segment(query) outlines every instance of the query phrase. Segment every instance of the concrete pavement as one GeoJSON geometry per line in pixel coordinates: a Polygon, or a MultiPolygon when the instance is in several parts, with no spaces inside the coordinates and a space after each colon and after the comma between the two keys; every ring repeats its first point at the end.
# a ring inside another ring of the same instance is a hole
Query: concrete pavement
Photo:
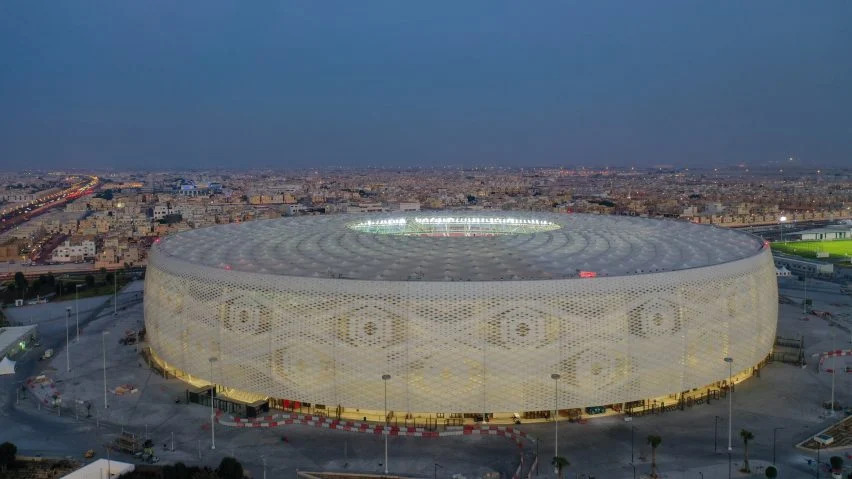
{"type": "MultiPolygon", "coordinates": [[[[134,346],[120,346],[117,341],[126,329],[140,327],[143,307],[137,302],[114,318],[108,306],[87,323],[80,344],[72,346],[72,372],[64,372],[65,354],[61,350],[49,365],[32,361],[41,369],[51,369],[66,398],[91,401],[95,418],[79,420],[64,412],[61,418],[38,409],[32,401],[4,409],[0,421],[0,434],[18,441],[22,450],[78,455],[85,449],[109,440],[124,428],[153,439],[162,460],[216,465],[223,455],[236,455],[257,478],[261,476],[264,457],[272,478],[300,469],[381,472],[384,450],[383,437],[293,425],[276,429],[237,429],[216,425],[216,451],[210,450],[209,410],[197,405],[174,404],[175,397],[183,397],[184,385],[175,379],[167,380],[144,368],[134,346]],[[109,408],[103,409],[102,345],[106,345],[108,390],[122,384],[135,385],[139,392],[120,396],[108,393],[109,408]],[[172,432],[175,436],[175,452],[170,451],[172,432]],[[101,331],[111,332],[102,344],[101,331]]],[[[831,349],[833,332],[835,347],[851,338],[840,328],[814,316],[803,322],[801,306],[780,305],[779,334],[789,338],[804,334],[808,364],[805,368],[774,362],[762,370],[761,375],[738,385],[733,396],[732,451],[733,477],[746,477],[737,472],[742,461],[742,444],[737,433],[744,427],[756,436],[749,446],[754,471],[772,461],[774,430],[778,438],[774,446],[781,477],[814,477],[814,466],[807,463],[816,456],[794,448],[795,444],[832,422],[820,404],[830,397],[831,375],[819,372],[813,355],[831,349]]],[[[566,479],[582,474],[603,478],[632,478],[635,464],[638,478],[650,471],[650,450],[645,440],[648,434],[659,434],[664,440],[656,454],[661,477],[672,478],[690,477],[727,478],[727,399],[676,411],[641,417],[627,423],[619,416],[591,419],[584,424],[559,422],[560,453],[572,462],[565,475],[566,479]],[[718,420],[714,452],[714,418],[718,420]]],[[[493,471],[510,477],[521,459],[517,445],[503,437],[469,436],[436,439],[390,438],[390,472],[432,476],[436,462],[444,467],[437,472],[445,478],[457,472],[473,478],[493,471]]],[[[840,295],[837,285],[809,282],[809,296],[815,300],[811,309],[831,310],[841,327],[852,315],[852,298],[840,295]]],[[[522,424],[520,428],[540,440],[537,446],[542,460],[539,470],[541,477],[554,476],[548,460],[553,454],[553,423],[522,424]]],[[[840,404],[852,404],[852,374],[835,375],[835,397],[840,404]]],[[[53,319],[46,331],[64,346],[64,320],[53,319]]],[[[793,284],[781,292],[794,299],[804,293],[793,284]]],[[[534,443],[523,450],[528,465],[537,449],[534,443]]],[[[0,395],[5,394],[9,405],[9,381],[1,380],[0,395]]],[[[55,305],[62,319],[64,305],[55,305]]]]}

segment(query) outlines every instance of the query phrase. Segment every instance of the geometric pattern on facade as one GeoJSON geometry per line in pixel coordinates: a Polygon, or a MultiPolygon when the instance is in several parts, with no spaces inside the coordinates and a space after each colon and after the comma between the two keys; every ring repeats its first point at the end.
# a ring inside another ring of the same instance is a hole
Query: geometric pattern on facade
{"type": "MultiPolygon", "coordinates": [[[[619,403],[686,391],[728,378],[728,367],[722,358],[732,356],[736,372],[763,361],[774,343],[778,305],[775,271],[769,249],[747,236],[754,246],[750,255],[722,263],[673,271],[582,279],[470,281],[380,281],[259,273],[214,267],[174,255],[175,249],[152,247],[146,278],[145,320],[151,347],[168,365],[208,380],[213,355],[215,383],[263,395],[323,405],[382,410],[384,402],[382,374],[392,375],[387,385],[389,411],[406,412],[514,412],[553,409],[554,383],[549,374],[559,372],[559,408],[568,408],[619,403]]],[[[462,242],[472,238],[442,238],[462,242]]],[[[689,225],[707,231],[715,229],[689,225]]]]}

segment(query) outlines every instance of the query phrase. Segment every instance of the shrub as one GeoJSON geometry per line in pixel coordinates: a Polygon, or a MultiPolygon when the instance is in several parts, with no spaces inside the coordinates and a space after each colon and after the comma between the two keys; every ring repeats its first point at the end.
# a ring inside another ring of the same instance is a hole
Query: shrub
{"type": "Polygon", "coordinates": [[[0,469],[4,472],[6,471],[8,466],[13,464],[15,462],[17,451],[17,447],[13,443],[9,442],[5,442],[0,445],[0,469]]]}

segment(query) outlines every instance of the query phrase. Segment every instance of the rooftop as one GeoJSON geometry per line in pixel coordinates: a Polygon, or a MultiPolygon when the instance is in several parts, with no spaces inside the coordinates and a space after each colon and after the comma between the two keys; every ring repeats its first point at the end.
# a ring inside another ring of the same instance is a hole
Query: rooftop
{"type": "Polygon", "coordinates": [[[579,277],[581,272],[592,272],[598,276],[618,276],[687,269],[729,262],[757,254],[764,245],[759,238],[740,232],[678,221],[597,215],[506,212],[424,213],[377,215],[338,215],[285,218],[216,226],[184,232],[167,238],[154,246],[154,253],[164,260],[182,261],[228,271],[239,271],[290,276],[381,280],[470,281],[559,279],[579,277]]]}

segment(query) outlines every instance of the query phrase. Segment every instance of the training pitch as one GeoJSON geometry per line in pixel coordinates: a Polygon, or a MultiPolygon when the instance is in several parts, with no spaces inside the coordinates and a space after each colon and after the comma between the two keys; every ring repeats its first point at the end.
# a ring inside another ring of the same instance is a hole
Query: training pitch
{"type": "Polygon", "coordinates": [[[829,258],[845,258],[846,262],[852,254],[852,240],[823,240],[820,241],[773,242],[770,247],[774,250],[789,254],[812,258],[816,258],[818,252],[825,252],[829,254],[829,258]]]}

